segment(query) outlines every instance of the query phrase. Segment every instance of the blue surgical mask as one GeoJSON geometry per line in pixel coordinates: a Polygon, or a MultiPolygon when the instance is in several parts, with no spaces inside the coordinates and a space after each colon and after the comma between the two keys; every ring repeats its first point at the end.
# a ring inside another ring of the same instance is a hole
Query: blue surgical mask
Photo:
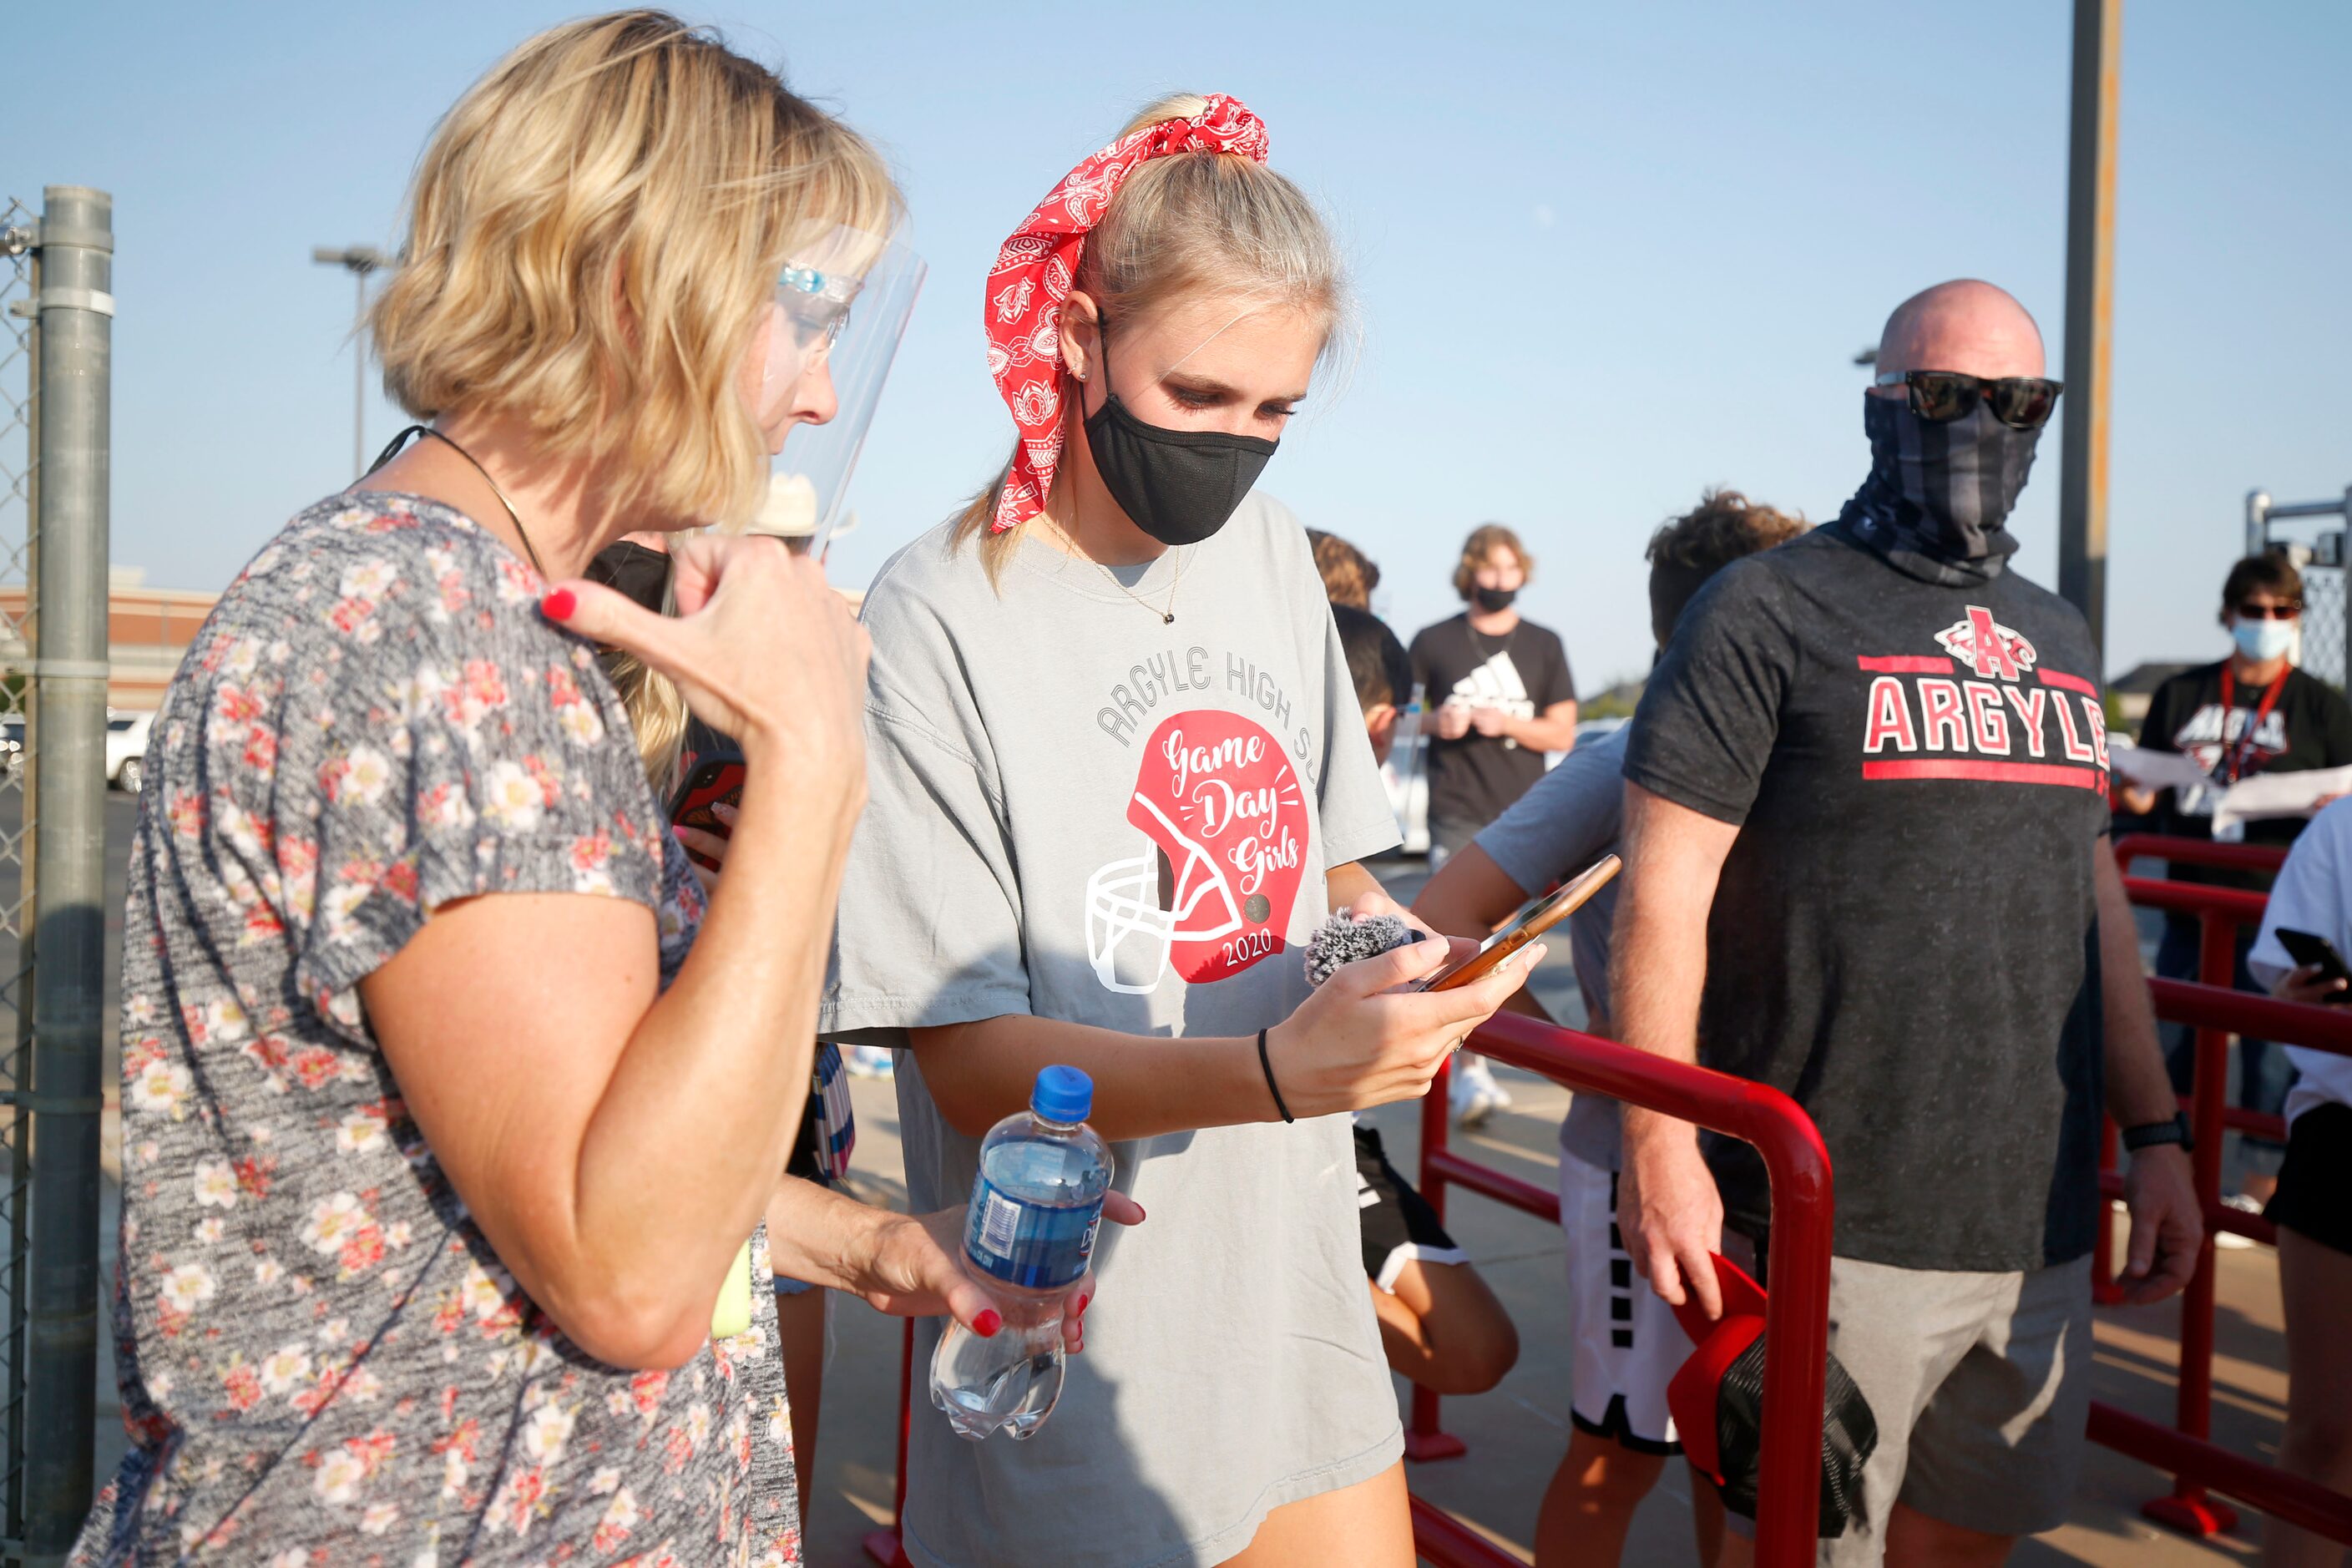
{"type": "Polygon", "coordinates": [[[2248,659],[2258,662],[2267,662],[2287,654],[2292,647],[2295,628],[2293,621],[2272,619],[2238,619],[2231,624],[2231,631],[2239,650],[2248,659]]]}

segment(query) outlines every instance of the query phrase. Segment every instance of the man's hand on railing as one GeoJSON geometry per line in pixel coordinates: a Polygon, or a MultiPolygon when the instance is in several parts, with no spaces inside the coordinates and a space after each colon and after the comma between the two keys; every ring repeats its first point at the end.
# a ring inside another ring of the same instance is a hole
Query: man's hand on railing
{"type": "Polygon", "coordinates": [[[2203,1233],[2203,1219],[2194,1189],[2189,1159],[2178,1143],[2149,1146],[2132,1155],[2124,1183],[2130,1226],[2126,1265],[2118,1279],[2126,1303],[2143,1304],[2161,1300],[2184,1289],[2195,1268],[2203,1233]]]}
{"type": "Polygon", "coordinates": [[[1618,1189],[1618,1224],[1624,1250],[1655,1292],[1671,1306],[1684,1303],[1686,1285],[1711,1321],[1722,1315],[1721,1292],[1710,1257],[1720,1250],[1724,1208],[1715,1180],[1700,1153],[1695,1127],[1628,1106],[1625,1110],[1625,1158],[1618,1189]]]}

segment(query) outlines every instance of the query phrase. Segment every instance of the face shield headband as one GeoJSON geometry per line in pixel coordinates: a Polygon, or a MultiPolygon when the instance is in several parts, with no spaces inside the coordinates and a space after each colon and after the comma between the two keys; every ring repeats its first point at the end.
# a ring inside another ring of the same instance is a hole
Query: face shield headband
{"type": "Polygon", "coordinates": [[[1265,163],[1269,146],[1265,125],[1245,106],[1227,95],[1214,95],[1198,115],[1145,126],[1097,153],[1073,169],[1005,241],[985,285],[984,316],[990,371],[1019,428],[1019,445],[997,500],[992,532],[1013,528],[1042,511],[1058,466],[1064,444],[1060,336],[1061,313],[1079,268],[1086,240],[1129,174],[1152,158],[1189,152],[1225,153],[1265,163]]]}
{"type": "Polygon", "coordinates": [[[776,413],[783,400],[809,395],[805,378],[821,374],[829,380],[834,411],[823,423],[796,422],[772,462],[769,496],[743,531],[778,534],[818,549],[842,528],[843,503],[866,434],[927,271],[926,264],[908,247],[903,223],[887,236],[840,226],[793,250],[773,290],[761,398],[762,415],[776,413]]]}

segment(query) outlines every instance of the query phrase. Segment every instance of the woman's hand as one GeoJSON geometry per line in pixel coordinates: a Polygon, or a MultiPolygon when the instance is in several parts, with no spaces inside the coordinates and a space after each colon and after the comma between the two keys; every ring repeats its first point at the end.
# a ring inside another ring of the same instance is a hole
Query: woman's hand
{"type": "Polygon", "coordinates": [[[2281,977],[2271,988],[2273,996],[2284,1001],[2311,1005],[2326,1005],[2342,996],[2347,988],[2347,982],[2342,978],[2326,978],[2322,965],[2311,964],[2298,967],[2281,977]]]}
{"type": "MultiPolygon", "coordinates": [[[[850,1261],[851,1289],[877,1310],[896,1316],[950,1315],[977,1335],[992,1338],[1003,1326],[1003,1316],[985,1288],[972,1279],[961,1263],[966,1207],[961,1205],[922,1215],[891,1215],[872,1228],[850,1261]]],[[[1096,1291],[1091,1272],[1072,1287],[1065,1300],[1062,1329],[1065,1349],[1073,1354],[1084,1349],[1083,1315],[1096,1291]]],[[[1123,1226],[1141,1223],[1145,1211],[1125,1194],[1114,1190],[1105,1194],[1104,1219],[1123,1226]]]]}
{"type": "Polygon", "coordinates": [[[1477,949],[1468,939],[1412,943],[1339,969],[1286,1020],[1268,1031],[1267,1056],[1286,1104],[1297,1118],[1363,1109],[1423,1094],[1442,1060],[1518,988],[1547,951],[1540,943],[1518,951],[1471,984],[1444,991],[1416,992],[1400,988],[1477,949]]]}
{"type": "Polygon", "coordinates": [[[611,588],[577,579],[554,586],[541,601],[545,615],[572,630],[634,655],[677,683],[694,714],[738,741],[755,771],[762,761],[793,772],[795,795],[812,805],[836,790],[854,811],[864,797],[863,713],[869,641],[813,559],[791,555],[776,539],[702,535],[679,543],[671,552],[677,616],[650,613],[611,588]]]}

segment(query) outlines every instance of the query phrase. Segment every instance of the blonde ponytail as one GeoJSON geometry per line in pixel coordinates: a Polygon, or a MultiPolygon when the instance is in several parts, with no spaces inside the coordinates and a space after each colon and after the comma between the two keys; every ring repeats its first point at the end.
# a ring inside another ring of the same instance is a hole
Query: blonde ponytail
{"type": "Polygon", "coordinates": [[[685,701],[674,683],[631,655],[615,652],[606,655],[606,669],[628,713],[640,758],[657,796],[666,798],[674,786],[689,717],[685,701]]]}

